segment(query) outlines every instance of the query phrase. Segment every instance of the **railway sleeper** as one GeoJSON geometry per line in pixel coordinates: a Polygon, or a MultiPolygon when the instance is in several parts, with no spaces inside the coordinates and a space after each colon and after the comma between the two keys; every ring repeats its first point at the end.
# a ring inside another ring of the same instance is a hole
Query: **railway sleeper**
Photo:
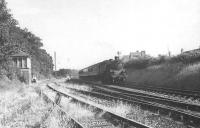
{"type": "Polygon", "coordinates": [[[195,118],[191,116],[181,114],[177,112],[171,111],[170,110],[168,111],[164,109],[157,109],[157,114],[165,116],[167,116],[167,118],[172,119],[177,122],[183,123],[184,124],[188,126],[196,127],[200,127],[200,123],[199,119],[195,118]]]}
{"type": "Polygon", "coordinates": [[[185,124],[189,126],[200,127],[200,120],[195,118],[195,119],[192,117],[184,117],[183,119],[185,120],[183,121],[184,123],[185,124]]]}
{"type": "Polygon", "coordinates": [[[176,112],[170,112],[169,115],[169,117],[176,121],[176,122],[180,122],[188,126],[193,127],[200,127],[200,124],[199,119],[195,118],[191,116],[184,115],[176,112]]]}

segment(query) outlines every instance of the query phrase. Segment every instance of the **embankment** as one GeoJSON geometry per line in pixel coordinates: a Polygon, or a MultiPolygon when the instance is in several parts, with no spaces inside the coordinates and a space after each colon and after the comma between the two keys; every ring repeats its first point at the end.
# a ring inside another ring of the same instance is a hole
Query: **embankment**
{"type": "Polygon", "coordinates": [[[141,69],[129,68],[126,69],[127,71],[128,76],[127,81],[130,82],[135,82],[139,84],[144,84],[149,83],[149,85],[159,87],[168,87],[172,88],[183,89],[200,90],[200,62],[198,62],[190,64],[184,64],[180,62],[178,63],[164,63],[157,65],[149,66],[145,68],[141,69]]]}
{"type": "Polygon", "coordinates": [[[19,88],[24,86],[25,84],[20,82],[19,80],[11,80],[6,77],[2,76],[0,78],[0,92],[2,92],[10,90],[19,89],[19,88]]]}

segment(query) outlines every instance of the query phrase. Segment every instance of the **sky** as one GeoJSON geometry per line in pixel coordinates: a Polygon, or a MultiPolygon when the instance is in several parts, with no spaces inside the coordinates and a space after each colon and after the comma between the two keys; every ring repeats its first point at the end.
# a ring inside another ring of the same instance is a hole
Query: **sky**
{"type": "Polygon", "coordinates": [[[179,54],[182,47],[185,51],[188,50],[199,48],[200,44],[200,0],[6,0],[9,8],[15,19],[17,19],[21,28],[27,28],[36,35],[40,37],[44,45],[44,49],[53,56],[55,51],[57,56],[57,69],[66,68],[81,69],[101,61],[112,58],[117,55],[117,51],[120,51],[122,55],[127,55],[131,52],[145,50],[147,54],[154,56],[161,54],[167,54],[168,50],[174,55],[179,54]]]}

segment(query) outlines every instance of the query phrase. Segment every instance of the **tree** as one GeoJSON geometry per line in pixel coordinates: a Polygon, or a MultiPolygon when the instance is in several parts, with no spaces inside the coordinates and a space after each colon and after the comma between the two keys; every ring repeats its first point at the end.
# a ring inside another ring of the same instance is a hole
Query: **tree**
{"type": "Polygon", "coordinates": [[[0,0],[0,70],[3,69],[1,70],[5,69],[8,74],[11,68],[7,63],[9,62],[9,56],[16,53],[20,51],[23,51],[29,54],[30,54],[32,61],[32,72],[46,76],[47,76],[52,73],[53,69],[53,62],[52,57],[45,51],[47,50],[42,49],[43,44],[41,39],[26,28],[22,29],[18,26],[18,22],[14,19],[10,13],[9,9],[7,9],[5,0],[0,0]]]}

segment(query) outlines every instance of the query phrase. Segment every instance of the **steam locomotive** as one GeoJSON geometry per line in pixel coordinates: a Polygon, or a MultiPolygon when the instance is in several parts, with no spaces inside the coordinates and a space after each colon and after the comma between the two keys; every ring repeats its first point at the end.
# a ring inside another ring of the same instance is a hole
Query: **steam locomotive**
{"type": "Polygon", "coordinates": [[[109,59],[111,60],[106,60],[102,62],[98,63],[83,69],[79,71],[79,78],[81,79],[93,81],[100,81],[104,83],[122,83],[124,82],[126,78],[126,74],[123,63],[119,60],[119,57],[115,57],[115,60],[109,59]]]}

